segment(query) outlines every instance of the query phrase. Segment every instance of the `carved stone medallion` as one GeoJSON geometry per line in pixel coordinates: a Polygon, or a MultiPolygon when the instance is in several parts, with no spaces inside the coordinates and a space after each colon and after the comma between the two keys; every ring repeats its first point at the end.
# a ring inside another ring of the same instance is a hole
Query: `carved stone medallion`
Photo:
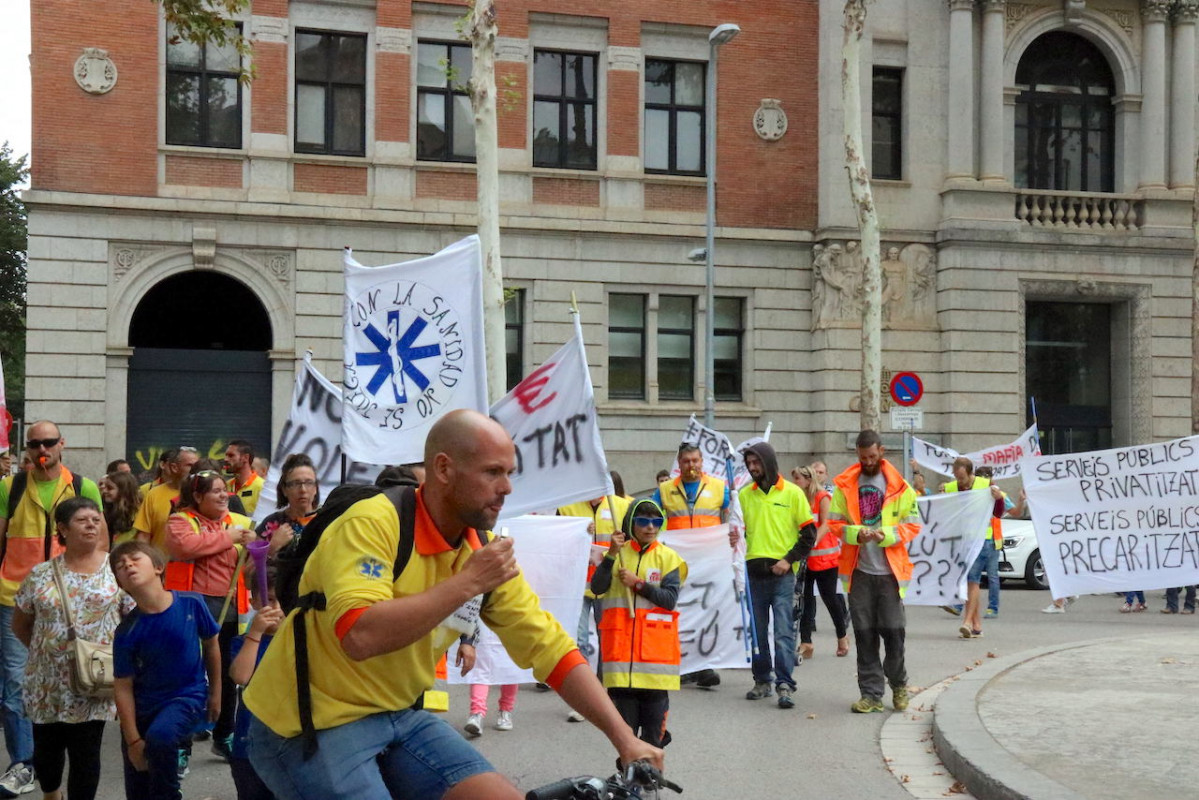
{"type": "Polygon", "coordinates": [[[76,61],[74,67],[74,76],[77,83],[84,91],[91,94],[100,95],[109,92],[115,85],[117,81],[117,69],[114,63],[105,50],[98,48],[84,48],[82,55],[76,61]]]}
{"type": "Polygon", "coordinates": [[[780,99],[762,99],[760,106],[754,114],[753,123],[755,131],[760,138],[767,141],[776,141],[782,138],[788,128],[788,119],[782,108],[780,99]]]}

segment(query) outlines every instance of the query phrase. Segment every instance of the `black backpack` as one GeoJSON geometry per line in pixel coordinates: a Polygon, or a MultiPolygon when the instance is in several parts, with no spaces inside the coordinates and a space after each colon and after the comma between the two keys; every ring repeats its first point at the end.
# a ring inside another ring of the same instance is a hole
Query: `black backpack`
{"type": "Polygon", "coordinates": [[[304,529],[302,534],[282,549],[277,556],[276,595],[282,609],[289,614],[294,612],[295,663],[297,678],[297,694],[301,731],[304,741],[304,759],[308,760],[319,749],[313,719],[305,616],[310,610],[323,611],[327,608],[324,592],[311,592],[299,596],[299,584],[305,565],[328,527],[355,503],[382,493],[395,505],[399,516],[399,542],[392,572],[394,582],[406,567],[413,549],[416,505],[416,489],[410,485],[389,486],[385,489],[372,485],[341,485],[331,492],[326,502],[304,529]]]}

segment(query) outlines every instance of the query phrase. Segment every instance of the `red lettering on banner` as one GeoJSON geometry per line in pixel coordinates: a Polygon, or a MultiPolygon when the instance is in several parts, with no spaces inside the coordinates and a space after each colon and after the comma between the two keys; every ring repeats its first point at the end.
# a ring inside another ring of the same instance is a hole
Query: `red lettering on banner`
{"type": "Polygon", "coordinates": [[[554,361],[543,365],[534,371],[517,385],[513,391],[520,406],[527,414],[531,414],[547,405],[556,398],[557,392],[552,392],[549,396],[539,399],[539,395],[549,381],[549,374],[556,365],[554,361]]]}

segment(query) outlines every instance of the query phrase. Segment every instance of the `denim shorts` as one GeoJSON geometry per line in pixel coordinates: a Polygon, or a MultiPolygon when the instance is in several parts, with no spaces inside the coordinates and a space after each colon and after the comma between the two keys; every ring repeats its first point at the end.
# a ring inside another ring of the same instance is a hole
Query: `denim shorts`
{"type": "Polygon", "coordinates": [[[351,797],[357,800],[436,800],[457,783],[474,775],[495,771],[491,764],[445,721],[426,711],[407,709],[402,711],[378,713],[343,725],[317,732],[319,750],[306,762],[303,757],[304,743],[302,737],[282,738],[256,718],[251,720],[249,754],[255,771],[280,800],[327,800],[332,797],[351,797]]]}
{"type": "Polygon", "coordinates": [[[982,574],[987,571],[988,565],[992,558],[997,558],[998,551],[995,550],[993,540],[988,539],[984,541],[978,555],[968,571],[967,582],[976,584],[980,583],[982,574]]]}

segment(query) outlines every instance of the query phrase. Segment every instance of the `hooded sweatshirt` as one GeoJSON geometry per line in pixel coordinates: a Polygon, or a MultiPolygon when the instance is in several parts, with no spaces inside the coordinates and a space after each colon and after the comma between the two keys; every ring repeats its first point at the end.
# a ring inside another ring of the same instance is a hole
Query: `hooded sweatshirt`
{"type": "Polygon", "coordinates": [[[816,529],[807,499],[798,486],[783,479],[779,476],[777,457],[772,446],[763,441],[749,446],[744,452],[752,452],[760,459],[763,467],[763,476],[753,484],[742,488],[739,495],[746,528],[747,548],[746,553],[748,573],[765,577],[778,560],[784,559],[793,564],[808,554],[815,543],[816,529]]]}
{"type": "MultiPolygon", "coordinates": [[[[677,603],[678,595],[682,582],[680,571],[676,569],[662,576],[660,583],[656,586],[646,583],[637,593],[655,605],[668,610],[673,610],[677,603]]],[[[620,528],[629,538],[624,547],[632,551],[632,559],[630,563],[636,563],[636,554],[642,551],[633,536],[634,517],[639,516],[664,517],[664,513],[660,506],[652,500],[646,499],[631,503],[620,528]]],[[[607,554],[592,576],[590,587],[597,598],[610,590],[614,575],[615,557],[607,554]]],[[[659,540],[655,540],[649,547],[665,547],[659,540]]]]}

